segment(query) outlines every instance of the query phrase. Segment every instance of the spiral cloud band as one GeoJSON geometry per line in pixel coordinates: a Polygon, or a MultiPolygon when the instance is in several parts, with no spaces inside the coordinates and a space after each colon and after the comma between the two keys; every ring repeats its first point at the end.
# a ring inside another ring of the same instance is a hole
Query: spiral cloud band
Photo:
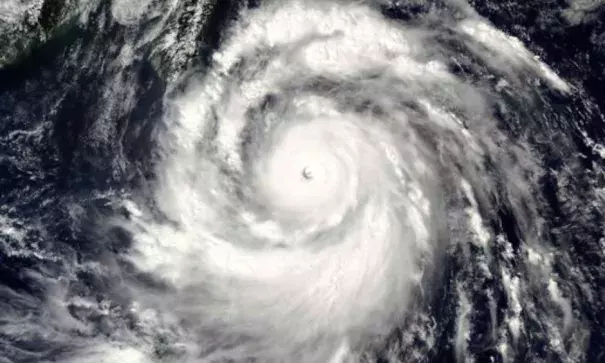
{"type": "Polygon", "coordinates": [[[351,360],[373,338],[385,337],[401,321],[438,268],[439,255],[456,239],[470,240],[481,248],[493,238],[481,214],[493,198],[505,198],[525,222],[527,238],[531,238],[532,211],[518,206],[531,204],[531,177],[538,167],[526,146],[507,137],[495,124],[494,106],[508,88],[534,87],[539,82],[565,93],[569,87],[521,46],[519,42],[490,27],[461,5],[464,20],[444,16],[405,25],[386,18],[376,2],[287,1],[270,3],[242,13],[214,55],[209,70],[189,81],[185,92],[175,91],[167,101],[170,110],[165,117],[165,129],[158,140],[162,153],[154,186],[155,212],[129,201],[134,242],[128,258],[137,268],[171,286],[165,297],[150,296],[140,303],[162,315],[162,322],[183,321],[177,335],[191,361],[334,362],[351,360]]]}

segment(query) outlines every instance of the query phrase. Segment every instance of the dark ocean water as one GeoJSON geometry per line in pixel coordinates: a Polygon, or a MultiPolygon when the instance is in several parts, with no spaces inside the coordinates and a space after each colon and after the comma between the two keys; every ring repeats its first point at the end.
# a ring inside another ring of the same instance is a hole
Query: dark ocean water
{"type": "MultiPolygon", "coordinates": [[[[124,257],[133,246],[133,231],[109,222],[116,218],[129,218],[134,212],[118,201],[126,198],[145,204],[149,213],[168,220],[152,193],[159,183],[155,170],[162,157],[157,136],[166,132],[167,97],[181,92],[190,76],[209,72],[213,53],[220,48],[244,9],[261,8],[266,4],[255,2],[182,0],[173,2],[147,1],[141,13],[107,2],[74,3],[45,1],[37,23],[45,38],[8,64],[0,65],[0,362],[202,362],[215,343],[204,341],[194,349],[186,338],[195,322],[152,320],[132,307],[140,289],[159,297],[175,288],[124,257]]],[[[470,5],[495,27],[518,39],[573,88],[571,92],[561,92],[537,80],[534,87],[512,89],[491,105],[499,127],[508,137],[525,141],[545,172],[531,177],[536,206],[526,205],[524,200],[507,201],[505,185],[495,186],[491,205],[480,201],[477,208],[494,237],[486,248],[471,244],[452,244],[445,248],[432,278],[412,310],[423,312],[406,316],[383,341],[370,347],[364,361],[391,362],[605,362],[605,118],[601,112],[605,107],[605,5],[583,5],[586,10],[569,11],[583,2],[547,1],[470,1],[470,5]],[[535,230],[540,248],[527,244],[528,230],[535,230]],[[513,334],[512,320],[521,323],[520,333],[513,334]]],[[[385,16],[411,28],[432,23],[438,33],[442,14],[463,18],[449,1],[371,2],[385,16]]],[[[474,85],[488,82],[492,66],[484,66],[450,34],[444,31],[441,39],[458,58],[447,65],[452,73],[474,85]]],[[[497,181],[502,172],[491,159],[484,166],[497,181]]],[[[299,356],[289,362],[311,361],[299,356]]],[[[527,160],[514,160],[522,166],[527,160]]]]}

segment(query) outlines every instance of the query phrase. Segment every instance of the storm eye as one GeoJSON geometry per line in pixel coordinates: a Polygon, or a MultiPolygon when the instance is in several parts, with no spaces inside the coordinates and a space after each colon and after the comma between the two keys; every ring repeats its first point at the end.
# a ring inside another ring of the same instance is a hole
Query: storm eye
{"type": "Polygon", "coordinates": [[[304,167],[301,174],[304,180],[309,180],[313,179],[313,174],[312,170],[308,167],[304,167]]]}

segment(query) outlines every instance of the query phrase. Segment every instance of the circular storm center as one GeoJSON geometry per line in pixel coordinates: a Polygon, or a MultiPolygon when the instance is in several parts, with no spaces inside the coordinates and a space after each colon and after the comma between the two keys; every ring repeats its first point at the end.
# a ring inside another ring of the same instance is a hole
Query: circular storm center
{"type": "Polygon", "coordinates": [[[322,220],[338,220],[348,206],[355,202],[356,170],[351,149],[346,147],[346,141],[336,137],[334,128],[325,122],[291,126],[283,132],[266,157],[259,163],[255,180],[259,182],[259,195],[275,214],[290,220],[294,219],[306,223],[316,223],[322,220]]]}
{"type": "Polygon", "coordinates": [[[313,179],[313,169],[312,171],[311,167],[308,166],[303,168],[302,173],[301,173],[304,180],[309,181],[313,179]]]}

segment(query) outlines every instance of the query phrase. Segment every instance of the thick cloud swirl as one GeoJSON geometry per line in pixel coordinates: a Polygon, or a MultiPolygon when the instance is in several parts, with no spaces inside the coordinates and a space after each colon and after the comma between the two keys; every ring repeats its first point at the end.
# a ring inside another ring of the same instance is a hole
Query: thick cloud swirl
{"type": "Polygon", "coordinates": [[[539,169],[530,151],[521,142],[508,138],[496,125],[495,106],[509,94],[538,86],[539,82],[565,93],[569,87],[524,49],[520,43],[485,24],[464,7],[457,8],[461,20],[453,19],[451,8],[432,18],[405,25],[386,19],[376,3],[292,1],[271,4],[242,13],[205,73],[191,77],[185,91],[175,90],[167,101],[169,110],[158,143],[162,153],[157,166],[152,209],[139,202],[127,202],[132,216],[125,224],[134,234],[134,243],[127,257],[138,269],[166,283],[171,289],[161,296],[142,294],[141,304],[158,312],[167,321],[178,321],[182,331],[178,335],[190,361],[243,361],[250,358],[265,362],[339,362],[354,358],[369,342],[387,335],[406,315],[438,269],[440,256],[452,241],[468,238],[481,248],[494,237],[481,217],[495,201],[509,205],[521,222],[522,234],[530,244],[538,225],[531,189],[539,169]]]}

